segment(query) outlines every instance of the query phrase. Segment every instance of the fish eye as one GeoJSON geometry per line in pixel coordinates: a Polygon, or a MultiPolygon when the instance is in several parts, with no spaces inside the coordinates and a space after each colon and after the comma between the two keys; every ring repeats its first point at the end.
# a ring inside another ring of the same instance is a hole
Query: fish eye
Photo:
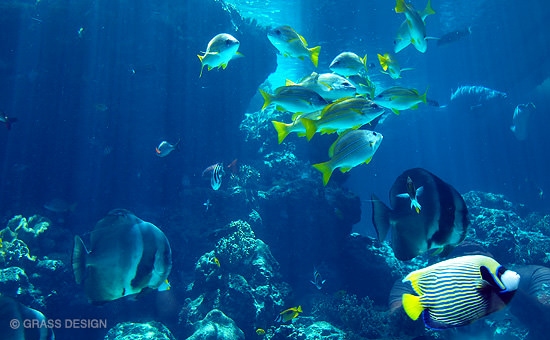
{"type": "Polygon", "coordinates": [[[373,136],[377,136],[377,133],[373,131],[373,133],[372,131],[373,136]]]}
{"type": "Polygon", "coordinates": [[[278,29],[274,32],[278,35],[281,35],[281,31],[278,29]]]}
{"type": "Polygon", "coordinates": [[[231,40],[227,39],[229,40],[226,40],[225,44],[227,45],[231,45],[232,41],[231,43],[231,40]]]}

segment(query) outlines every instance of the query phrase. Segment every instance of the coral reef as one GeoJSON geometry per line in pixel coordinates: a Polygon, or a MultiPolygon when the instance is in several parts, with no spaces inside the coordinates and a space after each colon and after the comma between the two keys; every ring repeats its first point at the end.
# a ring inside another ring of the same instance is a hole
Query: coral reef
{"type": "Polygon", "coordinates": [[[345,332],[337,328],[325,321],[316,321],[311,317],[302,317],[290,324],[281,325],[272,330],[269,330],[266,334],[265,339],[276,340],[288,339],[301,340],[318,340],[322,339],[337,340],[343,340],[348,339],[345,332]]]}
{"type": "Polygon", "coordinates": [[[237,327],[234,321],[229,318],[222,312],[216,309],[214,309],[207,314],[203,320],[199,321],[194,325],[196,329],[192,336],[191,336],[186,339],[191,340],[240,340],[246,339],[245,338],[243,331],[237,327]]]}
{"type": "Polygon", "coordinates": [[[152,321],[154,322],[142,323],[120,323],[109,330],[104,339],[107,340],[144,340],[148,339],[163,340],[175,340],[174,336],[171,333],[162,323],[152,321]]]}

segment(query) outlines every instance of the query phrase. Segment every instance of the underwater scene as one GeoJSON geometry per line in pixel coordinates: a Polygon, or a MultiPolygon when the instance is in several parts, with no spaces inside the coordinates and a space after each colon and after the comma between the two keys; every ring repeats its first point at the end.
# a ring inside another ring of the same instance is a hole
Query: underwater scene
{"type": "Polygon", "coordinates": [[[543,340],[550,333],[550,204],[546,192],[550,192],[550,35],[546,22],[550,12],[549,1],[357,0],[0,0],[0,340],[283,339],[543,340]]]}

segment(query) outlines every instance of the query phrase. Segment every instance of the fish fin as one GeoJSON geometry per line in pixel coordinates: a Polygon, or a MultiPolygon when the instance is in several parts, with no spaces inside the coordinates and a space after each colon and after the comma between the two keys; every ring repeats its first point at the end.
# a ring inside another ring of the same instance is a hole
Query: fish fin
{"type": "Polygon", "coordinates": [[[296,134],[298,135],[296,136],[301,137],[306,137],[306,133],[304,132],[300,132],[296,134]]]}
{"type": "Polygon", "coordinates": [[[241,53],[241,52],[237,52],[233,55],[232,59],[237,59],[246,57],[241,53]]]}
{"type": "Polygon", "coordinates": [[[400,70],[402,71],[400,72],[407,71],[414,70],[414,68],[404,68],[400,70]]]}
{"type": "Polygon", "coordinates": [[[336,129],[322,129],[321,131],[322,133],[320,134],[331,134],[339,131],[336,129]]]}
{"type": "Polygon", "coordinates": [[[288,79],[286,79],[285,84],[285,86],[294,86],[299,85],[295,83],[288,79]]]}
{"type": "Polygon", "coordinates": [[[415,105],[409,108],[410,109],[418,109],[419,108],[418,104],[415,105]]]}
{"type": "Polygon", "coordinates": [[[223,67],[224,71],[228,65],[228,63],[227,62],[222,64],[219,66],[223,67]]]}
{"type": "Polygon", "coordinates": [[[74,246],[72,256],[72,265],[76,283],[80,284],[84,278],[86,267],[86,259],[89,252],[87,250],[82,240],[79,236],[75,236],[74,241],[74,246]]]}
{"type": "Polygon", "coordinates": [[[298,312],[302,313],[303,312],[300,304],[297,309],[297,313],[298,312]]]}
{"type": "Polygon", "coordinates": [[[351,170],[353,167],[346,167],[344,168],[340,168],[340,171],[343,173],[345,173],[351,170]]]}
{"type": "Polygon", "coordinates": [[[444,249],[444,247],[439,247],[441,248],[438,248],[429,255],[433,256],[436,256],[442,253],[444,249]]]}
{"type": "Polygon", "coordinates": [[[399,110],[398,110],[394,108],[390,109],[397,115],[399,115],[399,110]]]}
{"type": "Polygon", "coordinates": [[[300,119],[306,130],[306,136],[308,140],[308,141],[312,139],[314,135],[317,131],[317,127],[314,121],[310,119],[304,118],[302,118],[300,119]]]}
{"type": "Polygon", "coordinates": [[[212,68],[209,64],[207,67],[209,71],[213,69],[213,66],[212,68]]]}
{"type": "Polygon", "coordinates": [[[428,0],[428,2],[426,6],[422,12],[420,14],[423,21],[424,21],[427,16],[437,13],[432,9],[431,4],[431,0],[428,0]]]}
{"type": "Polygon", "coordinates": [[[259,89],[259,90],[261,94],[264,99],[264,104],[261,110],[262,111],[269,105],[271,104],[272,100],[272,96],[266,92],[261,89],[259,89]]]}
{"type": "Polygon", "coordinates": [[[307,47],[307,42],[304,37],[297,33],[296,33],[298,36],[300,40],[304,45],[305,46],[307,47]]]}
{"type": "Polygon", "coordinates": [[[403,198],[409,198],[409,194],[407,193],[404,193],[396,195],[396,197],[403,198]]]}
{"type": "Polygon", "coordinates": [[[202,64],[204,56],[198,55],[197,55],[201,62],[202,64]]]}
{"type": "Polygon", "coordinates": [[[372,159],[372,155],[371,157],[367,159],[364,163],[367,164],[369,164],[372,159]]]}
{"type": "Polygon", "coordinates": [[[406,12],[406,5],[404,0],[398,0],[396,1],[395,12],[398,13],[402,13],[406,12]]]}
{"type": "Polygon", "coordinates": [[[373,215],[372,220],[373,218],[373,224],[377,233],[379,241],[384,241],[390,228],[390,219],[391,209],[386,206],[382,201],[380,201],[376,195],[372,194],[371,196],[373,215]]]}
{"type": "Polygon", "coordinates": [[[307,50],[311,51],[310,52],[310,58],[316,68],[318,65],[318,60],[321,47],[322,46],[318,46],[313,48],[307,50]]]}
{"type": "Polygon", "coordinates": [[[319,84],[323,85],[329,89],[329,90],[333,90],[333,88],[329,85],[323,82],[319,82],[319,84]]]}
{"type": "Polygon", "coordinates": [[[421,97],[420,95],[420,99],[421,99],[423,103],[427,104],[427,100],[426,98],[428,90],[429,87],[428,86],[425,92],[421,97]]]}
{"type": "Polygon", "coordinates": [[[367,54],[365,54],[365,56],[361,59],[360,59],[362,62],[364,66],[365,71],[368,72],[367,61],[367,54]]]}
{"type": "Polygon", "coordinates": [[[299,117],[303,114],[301,113],[293,113],[291,117],[292,121],[296,121],[294,120],[299,119],[299,117]]]}
{"type": "Polygon", "coordinates": [[[327,162],[311,165],[315,168],[320,171],[323,175],[323,182],[324,186],[326,186],[332,174],[333,170],[332,166],[330,165],[330,161],[327,162]]]}
{"type": "Polygon", "coordinates": [[[417,199],[424,191],[424,187],[422,186],[416,189],[416,193],[415,195],[417,199]]]}
{"type": "Polygon", "coordinates": [[[204,66],[203,62],[202,64],[203,58],[203,57],[199,55],[197,55],[199,58],[201,62],[201,69],[200,73],[199,78],[201,78],[204,66]]]}
{"type": "Polygon", "coordinates": [[[407,315],[413,320],[417,320],[424,310],[424,307],[421,305],[420,298],[421,297],[410,294],[403,294],[402,299],[402,301],[403,307],[407,315]]]}
{"type": "Polygon", "coordinates": [[[378,54],[378,58],[381,65],[384,71],[387,71],[388,67],[388,61],[385,57],[380,54],[378,54]]]}
{"type": "Polygon", "coordinates": [[[272,123],[277,132],[278,136],[278,141],[280,145],[289,133],[288,129],[288,125],[284,123],[275,121],[272,121],[272,123]]]}

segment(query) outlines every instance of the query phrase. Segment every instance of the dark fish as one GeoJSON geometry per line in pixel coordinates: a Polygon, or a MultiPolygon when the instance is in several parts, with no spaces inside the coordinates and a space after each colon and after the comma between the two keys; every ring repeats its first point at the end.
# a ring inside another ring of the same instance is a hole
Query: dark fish
{"type": "Polygon", "coordinates": [[[84,283],[85,292],[90,302],[95,303],[102,303],[114,300],[150,289],[157,289],[166,281],[172,266],[171,249],[168,240],[162,231],[154,225],[139,218],[129,211],[122,209],[115,209],[97,223],[90,237],[91,244],[89,252],[80,237],[76,235],[72,261],[73,272],[77,283],[84,283]]]}
{"type": "Polygon", "coordinates": [[[471,27],[467,27],[467,28],[446,33],[437,40],[437,46],[445,45],[446,44],[455,42],[471,34],[471,27]]]}
{"type": "Polygon", "coordinates": [[[5,296],[0,296],[0,338],[3,340],[51,340],[55,339],[53,329],[57,320],[49,320],[40,312],[34,309],[27,307],[13,299],[5,296]],[[34,327],[27,327],[24,325],[37,325],[34,327]]]}
{"type": "Polygon", "coordinates": [[[12,129],[11,128],[11,124],[18,121],[18,118],[14,117],[9,117],[6,115],[5,114],[1,114],[0,117],[0,122],[1,122],[5,123],[8,130],[12,129]]]}
{"type": "Polygon", "coordinates": [[[391,226],[393,226],[392,235],[392,245],[396,258],[406,261],[435,248],[434,254],[448,255],[456,245],[462,242],[465,237],[469,223],[467,207],[462,197],[453,187],[426,170],[419,168],[404,171],[395,181],[390,191],[390,202],[393,209],[388,208],[376,195],[372,194],[373,214],[373,223],[380,241],[384,240],[391,226]],[[419,187],[423,188],[421,200],[422,206],[422,214],[410,209],[410,202],[399,197],[407,186],[408,176],[419,187]]]}

